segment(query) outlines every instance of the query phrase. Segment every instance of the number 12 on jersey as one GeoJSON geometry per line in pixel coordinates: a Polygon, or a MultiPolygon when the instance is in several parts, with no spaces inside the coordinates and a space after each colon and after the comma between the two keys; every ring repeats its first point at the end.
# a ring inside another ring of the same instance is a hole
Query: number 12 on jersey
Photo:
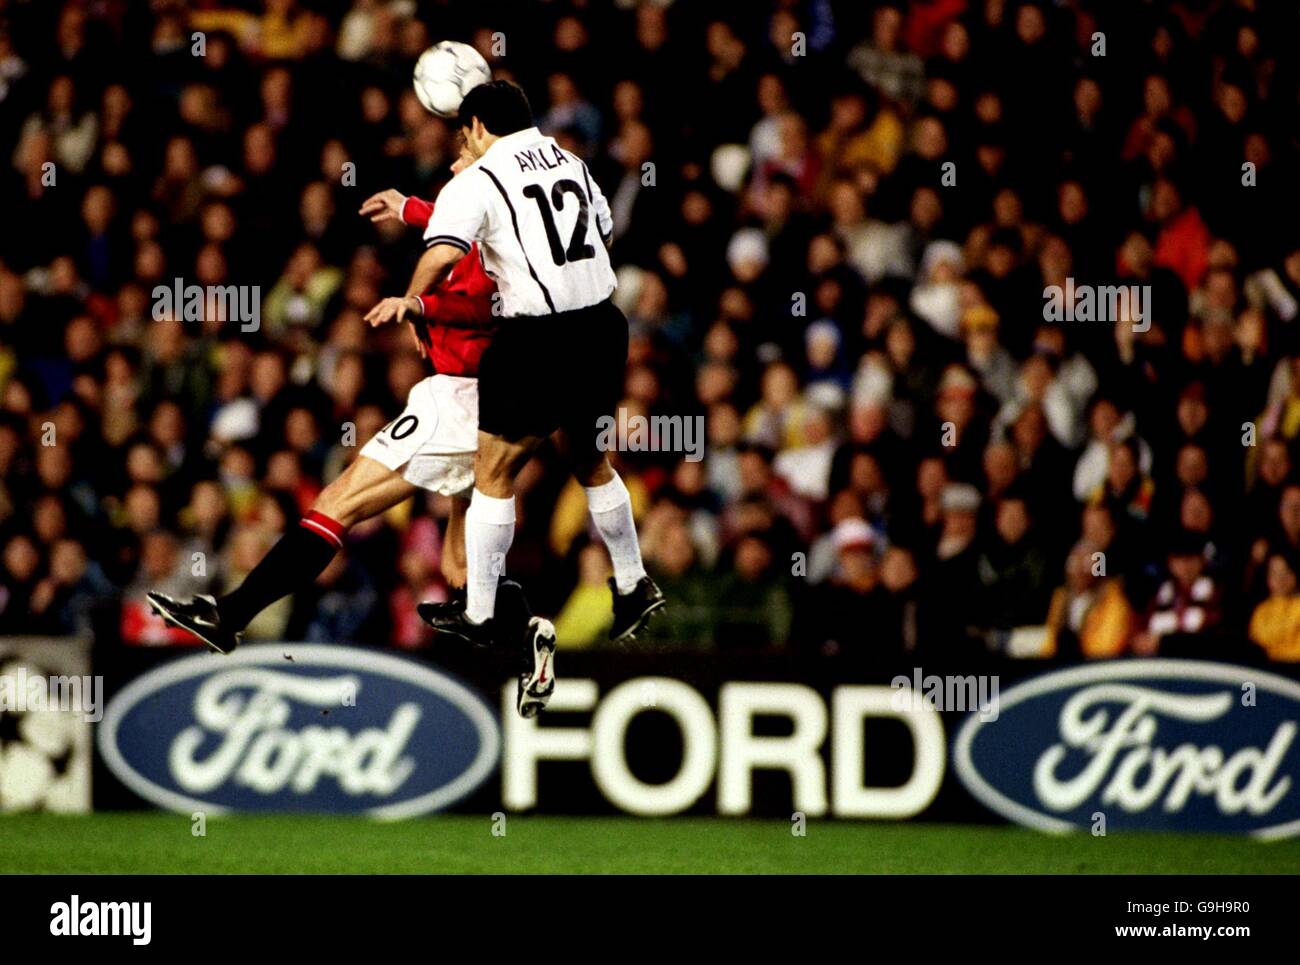
{"type": "Polygon", "coordinates": [[[530,184],[522,188],[522,193],[536,203],[542,218],[553,262],[557,266],[594,257],[596,252],[594,247],[586,241],[589,221],[589,201],[580,184],[571,179],[561,179],[554,183],[548,197],[545,189],[539,184],[530,184]],[[553,213],[563,211],[566,203],[565,194],[574,194],[578,208],[578,216],[566,248],[562,243],[553,213]]]}

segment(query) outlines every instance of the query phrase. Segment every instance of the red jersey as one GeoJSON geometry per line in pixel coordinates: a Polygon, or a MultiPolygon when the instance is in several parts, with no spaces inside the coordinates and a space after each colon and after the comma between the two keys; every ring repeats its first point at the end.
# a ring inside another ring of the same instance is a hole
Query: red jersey
{"type": "MultiPolygon", "coordinates": [[[[483,268],[477,244],[473,244],[466,255],[453,265],[447,277],[434,293],[420,295],[425,323],[416,325],[416,330],[426,348],[430,362],[439,374],[472,377],[477,375],[480,359],[494,333],[496,320],[492,312],[492,299],[497,287],[483,268]]],[[[434,204],[410,196],[402,206],[401,218],[406,224],[422,228],[426,227],[434,204]]]]}

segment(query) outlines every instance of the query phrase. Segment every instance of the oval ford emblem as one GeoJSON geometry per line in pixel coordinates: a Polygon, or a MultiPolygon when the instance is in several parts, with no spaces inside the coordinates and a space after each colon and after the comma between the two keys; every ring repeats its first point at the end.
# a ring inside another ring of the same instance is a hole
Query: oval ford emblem
{"type": "Polygon", "coordinates": [[[1090,829],[1103,814],[1108,829],[1201,831],[1250,834],[1267,839],[1300,834],[1300,748],[1296,745],[1300,716],[1300,684],[1274,674],[1242,667],[1185,660],[1137,660],[1098,664],[1046,674],[1003,692],[995,720],[969,715],[957,735],[953,754],[957,773],[969,791],[987,807],[1018,823],[1046,831],[1090,829]]]}
{"type": "Polygon", "coordinates": [[[494,715],[476,694],[453,678],[400,657],[338,645],[250,645],[227,657],[203,654],[177,659],[134,680],[111,700],[99,725],[98,744],[108,766],[133,792],[162,807],[182,812],[283,811],[367,813],[378,818],[402,818],[444,808],[473,792],[494,769],[500,752],[500,731],[494,715]]]}

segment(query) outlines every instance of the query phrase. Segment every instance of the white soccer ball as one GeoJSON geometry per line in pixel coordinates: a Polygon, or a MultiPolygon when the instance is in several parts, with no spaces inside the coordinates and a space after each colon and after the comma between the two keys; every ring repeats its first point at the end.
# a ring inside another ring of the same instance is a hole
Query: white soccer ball
{"type": "Polygon", "coordinates": [[[454,117],[465,95],[473,88],[491,80],[490,68],[480,53],[470,45],[454,41],[442,41],[425,51],[420,57],[414,69],[413,87],[422,105],[433,114],[443,117],[454,117]]]}

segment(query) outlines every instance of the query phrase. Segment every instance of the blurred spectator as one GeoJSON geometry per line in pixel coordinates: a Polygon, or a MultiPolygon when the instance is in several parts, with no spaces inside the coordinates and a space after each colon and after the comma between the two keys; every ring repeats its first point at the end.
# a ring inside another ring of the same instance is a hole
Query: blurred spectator
{"type": "Polygon", "coordinates": [[[847,518],[838,523],[831,536],[837,556],[837,565],[829,580],[815,590],[808,608],[808,626],[802,631],[808,645],[820,655],[830,657],[842,655],[861,656],[869,652],[879,654],[901,649],[901,641],[896,637],[882,636],[879,632],[887,614],[886,592],[881,585],[878,563],[879,537],[863,519],[847,518]]]}
{"type": "Polygon", "coordinates": [[[1025,499],[1012,495],[998,502],[994,516],[994,532],[978,560],[984,626],[995,629],[1009,630],[1022,626],[1042,624],[1047,608],[1046,559],[1032,532],[1032,519],[1025,499]]]}
{"type": "Polygon", "coordinates": [[[1205,574],[1205,545],[1202,539],[1190,533],[1180,533],[1175,536],[1167,554],[1168,577],[1159,587],[1147,613],[1143,630],[1134,640],[1133,647],[1135,653],[1146,656],[1159,653],[1163,639],[1173,634],[1205,634],[1218,630],[1221,613],[1220,593],[1212,578],[1205,574]]]}
{"type": "Polygon", "coordinates": [[[731,554],[731,565],[715,583],[715,638],[720,649],[737,650],[772,648],[783,649],[788,643],[793,613],[789,593],[782,580],[774,579],[777,565],[771,547],[759,535],[750,534],[742,537],[731,554]]]}
{"type": "Polygon", "coordinates": [[[924,63],[917,54],[904,49],[902,33],[904,18],[900,7],[891,5],[883,5],[874,12],[870,41],[864,41],[850,52],[848,63],[862,79],[888,98],[909,105],[917,100],[921,93],[924,74],[924,63]]]}
{"type": "Polygon", "coordinates": [[[1249,631],[1250,639],[1264,649],[1269,659],[1280,661],[1300,661],[1300,594],[1298,590],[1296,572],[1286,556],[1277,552],[1270,556],[1267,563],[1268,597],[1255,608],[1250,620],[1249,631]]]}
{"type": "Polygon", "coordinates": [[[1053,591],[1046,622],[1048,632],[1044,645],[1044,655],[1068,657],[1078,655],[1088,658],[1104,658],[1120,656],[1125,650],[1132,635],[1134,615],[1117,578],[1098,575],[1103,571],[1103,556],[1086,543],[1079,543],[1067,557],[1064,584],[1053,591]]]}
{"type": "Polygon", "coordinates": [[[642,544],[648,570],[666,594],[671,592],[678,605],[664,608],[652,618],[645,631],[645,645],[651,648],[669,646],[705,650],[713,649],[718,639],[713,617],[720,602],[709,572],[704,566],[685,526],[671,512],[657,524],[652,520],[645,528],[645,538],[642,544]]]}
{"type": "Polygon", "coordinates": [[[613,572],[605,548],[597,543],[588,543],[579,553],[578,584],[560,611],[555,622],[558,643],[565,648],[586,648],[596,645],[605,638],[612,621],[612,597],[608,582],[613,572]]]}

